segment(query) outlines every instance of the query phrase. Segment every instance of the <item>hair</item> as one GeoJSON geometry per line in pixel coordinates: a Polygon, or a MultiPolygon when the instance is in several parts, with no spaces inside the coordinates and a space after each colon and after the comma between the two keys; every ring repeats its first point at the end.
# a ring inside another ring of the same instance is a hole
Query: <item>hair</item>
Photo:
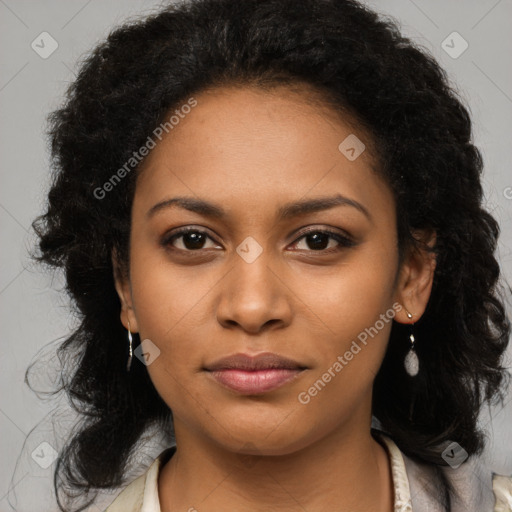
{"type": "Polygon", "coordinates": [[[439,446],[456,440],[470,456],[482,452],[485,436],[476,425],[483,402],[502,401],[506,369],[500,365],[510,333],[495,252],[499,231],[498,223],[483,205],[481,152],[472,144],[471,116],[435,59],[423,48],[402,36],[395,21],[381,16],[354,0],[197,0],[160,7],[160,11],[117,27],[85,57],[61,107],[48,115],[52,176],[46,212],[32,222],[38,237],[36,260],[63,270],[79,324],[57,351],[70,362],[62,373],[60,388],[85,420],[59,453],[53,479],[60,509],[66,511],[58,494],[73,490],[83,496],[94,489],[120,487],[124,482],[126,464],[148,426],[168,427],[173,413],[158,395],[143,364],[134,363],[130,372],[125,371],[128,354],[126,331],[120,321],[120,301],[114,286],[113,252],[117,253],[123,273],[129,269],[130,214],[139,163],[102,199],[95,194],[126,163],[170,113],[199,92],[222,86],[271,88],[306,84],[320,93],[331,110],[349,112],[369,134],[377,162],[377,171],[393,191],[397,214],[397,233],[400,252],[422,248],[415,230],[434,230],[436,266],[431,294],[425,313],[414,326],[421,369],[416,377],[407,376],[402,365],[407,348],[408,329],[394,321],[384,361],[374,381],[373,414],[405,454],[430,465],[445,465],[439,446]]]}

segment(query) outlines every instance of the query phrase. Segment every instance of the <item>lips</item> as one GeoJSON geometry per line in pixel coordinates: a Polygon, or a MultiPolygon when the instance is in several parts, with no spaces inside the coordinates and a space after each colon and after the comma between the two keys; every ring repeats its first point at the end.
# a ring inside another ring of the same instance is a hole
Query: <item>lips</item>
{"type": "Polygon", "coordinates": [[[241,353],[222,358],[205,367],[209,371],[214,371],[230,369],[246,370],[248,371],[274,369],[304,369],[306,367],[291,359],[272,353],[267,352],[252,356],[241,353]]]}
{"type": "Polygon", "coordinates": [[[262,353],[255,356],[244,354],[237,354],[222,358],[206,366],[205,370],[220,384],[236,392],[243,394],[258,394],[265,393],[278,388],[292,380],[304,371],[307,367],[291,359],[272,353],[262,353]]]}

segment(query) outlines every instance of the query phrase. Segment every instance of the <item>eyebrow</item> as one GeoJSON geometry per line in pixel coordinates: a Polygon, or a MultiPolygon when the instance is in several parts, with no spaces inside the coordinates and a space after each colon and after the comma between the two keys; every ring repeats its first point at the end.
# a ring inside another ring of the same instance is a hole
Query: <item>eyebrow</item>
{"type": "MultiPolygon", "coordinates": [[[[347,197],[338,194],[333,196],[327,196],[301,200],[284,204],[278,209],[277,216],[277,220],[286,220],[294,217],[326,210],[339,206],[350,206],[356,209],[362,213],[372,222],[372,217],[368,210],[360,203],[347,197]]],[[[220,206],[202,199],[190,197],[181,196],[164,200],[156,204],[148,210],[146,215],[148,219],[155,215],[159,211],[176,206],[201,215],[207,217],[218,219],[225,219],[227,215],[226,211],[220,206]]]]}

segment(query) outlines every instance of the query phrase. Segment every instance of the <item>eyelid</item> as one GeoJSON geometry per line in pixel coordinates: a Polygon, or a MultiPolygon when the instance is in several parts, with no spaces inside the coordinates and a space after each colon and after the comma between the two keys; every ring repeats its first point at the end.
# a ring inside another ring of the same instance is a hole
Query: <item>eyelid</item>
{"type": "Polygon", "coordinates": [[[329,254],[348,248],[356,246],[357,242],[354,237],[345,231],[338,230],[328,227],[324,227],[310,226],[299,231],[295,236],[296,237],[292,244],[296,244],[311,233],[318,233],[326,235],[338,242],[338,246],[334,248],[320,250],[316,251],[311,249],[306,251],[320,254],[329,254]]]}
{"type": "Polygon", "coordinates": [[[300,230],[293,236],[300,237],[295,239],[297,240],[310,233],[317,233],[317,232],[344,238],[348,240],[354,241],[354,237],[350,234],[344,230],[338,228],[324,227],[318,227],[318,225],[312,225],[314,226],[309,226],[300,230]]]}
{"type": "MultiPolygon", "coordinates": [[[[197,227],[192,225],[174,229],[162,236],[161,243],[164,247],[165,246],[169,245],[172,240],[179,238],[184,235],[191,232],[203,234],[218,245],[220,244],[210,233],[210,231],[203,227],[197,227]]],[[[199,250],[193,251],[191,250],[187,251],[181,250],[187,252],[199,252],[200,248],[199,250]]]]}

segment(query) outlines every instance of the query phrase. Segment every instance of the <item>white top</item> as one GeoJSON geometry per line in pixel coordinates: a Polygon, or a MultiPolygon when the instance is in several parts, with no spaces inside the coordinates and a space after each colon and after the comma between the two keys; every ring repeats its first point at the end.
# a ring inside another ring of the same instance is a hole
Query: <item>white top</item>
{"type": "MultiPolygon", "coordinates": [[[[434,496],[439,485],[428,486],[428,468],[432,466],[418,463],[403,454],[391,438],[382,432],[373,431],[382,442],[389,455],[394,493],[394,512],[445,512],[434,496]]],[[[451,499],[452,512],[512,512],[512,475],[504,476],[493,473],[486,481],[469,460],[457,469],[441,467],[446,477],[455,487],[461,496],[461,500],[451,499]]],[[[176,451],[176,445],[161,452],[144,474],[133,481],[121,492],[105,512],[161,512],[158,491],[158,478],[160,469],[176,451]]]]}

